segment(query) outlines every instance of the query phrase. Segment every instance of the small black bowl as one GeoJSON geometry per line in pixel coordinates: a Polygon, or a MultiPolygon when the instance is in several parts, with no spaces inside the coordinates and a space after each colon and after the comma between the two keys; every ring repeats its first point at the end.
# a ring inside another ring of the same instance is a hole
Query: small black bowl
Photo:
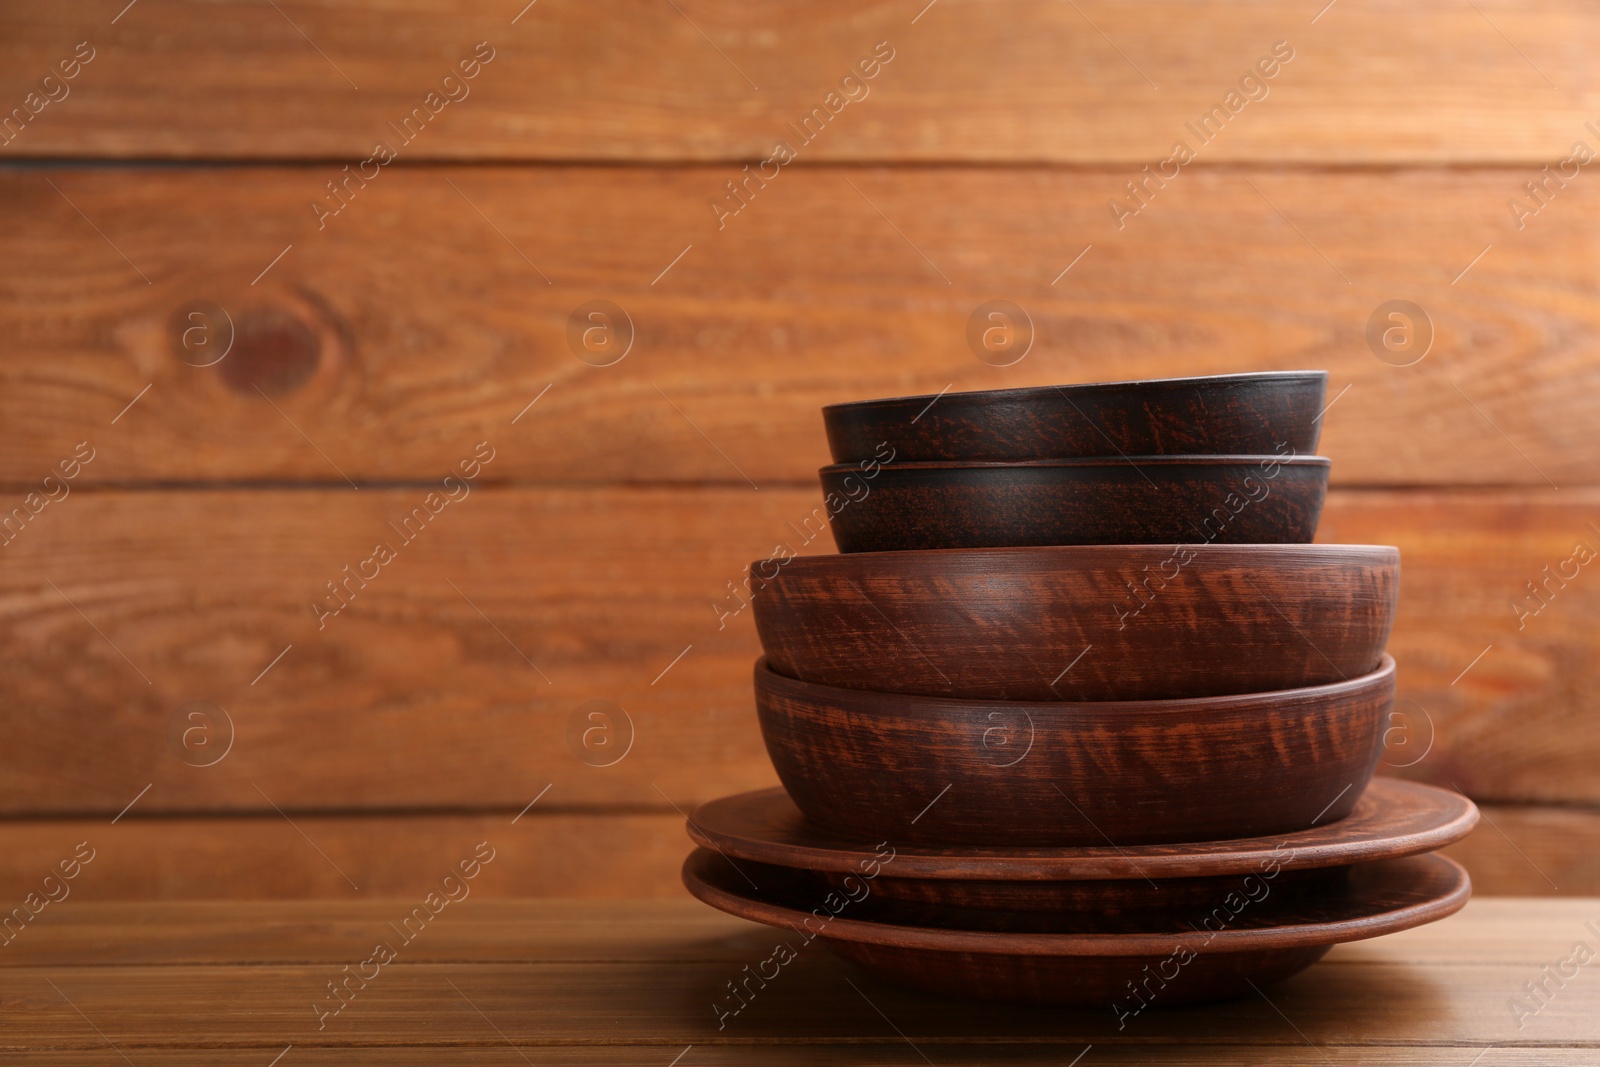
{"type": "Polygon", "coordinates": [[[1286,447],[1301,455],[1316,453],[1328,374],[1324,371],[1289,371],[994,390],[847,402],[824,407],[823,415],[834,463],[854,463],[893,452],[898,461],[999,461],[1106,456],[1272,454],[1286,447]]]}
{"type": "Polygon", "coordinates": [[[994,463],[901,463],[835,464],[819,471],[835,540],[841,552],[1108,544],[1197,543],[1272,544],[1312,542],[1326,494],[1330,465],[1326,457],[1242,456],[1148,456],[994,463]]]}

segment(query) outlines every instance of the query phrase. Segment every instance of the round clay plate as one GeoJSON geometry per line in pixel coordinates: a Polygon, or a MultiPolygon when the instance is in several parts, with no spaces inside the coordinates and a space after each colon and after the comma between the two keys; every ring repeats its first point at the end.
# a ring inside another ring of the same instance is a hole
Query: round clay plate
{"type": "Polygon", "coordinates": [[[835,953],[891,980],[939,994],[1060,1004],[1104,1005],[1124,1020],[1148,1007],[1221,999],[1288,978],[1316,962],[1334,944],[1379,936],[1439,920],[1461,909],[1470,895],[1470,879],[1458,863],[1433,854],[1359,864],[1344,885],[1302,905],[1296,922],[1253,922],[1250,901],[1211,911],[1173,912],[1148,932],[1076,933],[976,930],[953,926],[910,926],[850,918],[853,900],[839,891],[821,891],[804,871],[751,862],[734,867],[727,858],[702,847],[686,859],[682,879],[691,893],[708,905],[736,916],[789,931],[782,944],[796,954],[815,938],[824,941],[835,953]]]}
{"type": "Polygon", "coordinates": [[[1348,817],[1303,831],[1264,837],[1183,844],[1063,848],[901,847],[894,842],[869,842],[811,828],[781,787],[750,792],[703,803],[688,818],[689,835],[699,844],[733,858],[816,872],[856,873],[877,861],[899,878],[1023,881],[1193,878],[1246,872],[1268,864],[1291,870],[1358,864],[1431,852],[1463,838],[1479,820],[1474,803],[1454,792],[1392,778],[1374,778],[1348,817]]]}

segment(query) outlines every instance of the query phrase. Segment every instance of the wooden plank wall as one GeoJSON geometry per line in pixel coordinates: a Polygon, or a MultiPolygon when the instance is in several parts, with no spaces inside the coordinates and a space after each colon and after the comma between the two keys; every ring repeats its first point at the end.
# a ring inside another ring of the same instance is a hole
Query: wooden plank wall
{"type": "Polygon", "coordinates": [[[1018,3],[457,2],[94,0],[0,8],[0,401],[0,488],[11,523],[0,537],[0,894],[18,898],[82,840],[98,851],[74,890],[86,898],[414,895],[485,839],[508,858],[479,891],[499,895],[675,895],[683,810],[713,796],[774,781],[753,722],[748,672],[758,649],[747,611],[718,624],[728,585],[817,504],[821,403],[856,396],[1253,369],[1326,367],[1332,375],[1323,449],[1335,468],[1321,539],[1399,544],[1404,560],[1394,772],[1461,787],[1490,817],[1459,852],[1486,893],[1599,893],[1599,584],[1574,549],[1600,550],[1600,195],[1580,157],[1600,147],[1600,18],[1584,3],[1289,3],[1145,5],[1018,3]],[[1035,344],[1018,364],[992,367],[966,347],[967,318],[991,298],[1026,309],[1035,344]],[[570,321],[594,300],[622,308],[624,359],[579,358],[570,321]],[[1368,320],[1395,299],[1424,310],[1410,354],[1375,353],[1368,320]],[[381,540],[401,547],[344,605],[326,591],[381,540]],[[1227,121],[1204,142],[1189,127],[1216,106],[1227,121]],[[595,706],[613,706],[610,731],[583,735],[595,706]],[[421,533],[393,532],[420,505],[421,533]]]}

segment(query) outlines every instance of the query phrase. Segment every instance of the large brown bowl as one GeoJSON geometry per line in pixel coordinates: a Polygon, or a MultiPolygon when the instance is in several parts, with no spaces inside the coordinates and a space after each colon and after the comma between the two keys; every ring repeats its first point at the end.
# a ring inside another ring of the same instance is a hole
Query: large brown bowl
{"type": "Polygon", "coordinates": [[[1382,545],[1177,545],[1165,546],[1097,546],[810,556],[762,561],[750,565],[755,621],[770,666],[779,674],[823,684],[890,692],[1006,700],[1145,700],[1288,689],[1357,677],[1376,669],[1394,616],[1399,580],[1399,550],[1382,545]]]}
{"type": "MultiPolygon", "coordinates": [[[[1294,920],[1243,910],[1228,925],[1191,927],[1180,912],[1145,930],[1059,933],[970,929],[956,924],[905,925],[860,918],[852,899],[837,892],[819,893],[804,872],[752,864],[736,872],[725,858],[708,849],[696,849],[683,864],[683,882],[692,895],[718,910],[785,930],[773,963],[781,967],[817,939],[836,953],[890,979],[943,995],[1093,1006],[1113,1011],[1123,1023],[1148,1008],[1228,998],[1288,977],[1317,961],[1332,945],[1391,933],[1439,920],[1461,909],[1470,895],[1470,879],[1459,865],[1440,855],[1413,856],[1357,866],[1343,886],[1313,901],[1294,920]]],[[[729,999],[730,1012],[743,1004],[729,999]]]]}
{"type": "Polygon", "coordinates": [[[1365,676],[1324,686],[1248,695],[1157,701],[1031,703],[957,700],[828,687],[776,675],[762,659],[754,671],[759,724],[778,776],[800,810],[820,827],[909,843],[1040,846],[1190,842],[1294,832],[1350,813],[1377,767],[1394,687],[1394,661],[1386,656],[1380,669],[1365,676]]]}
{"type": "Polygon", "coordinates": [[[1284,444],[1300,455],[1316,452],[1327,379],[1326,371],[1291,371],[1005,389],[856,401],[822,408],[832,459],[837,463],[855,463],[893,452],[899,461],[1005,461],[1050,458],[1190,454],[1273,454],[1284,444]]]}
{"type": "Polygon", "coordinates": [[[1327,489],[1330,461],[1323,457],[1197,455],[1018,461],[1005,463],[881,463],[832,465],[819,472],[834,537],[841,552],[1063,545],[1178,543],[1309,543],[1314,537],[1327,489]]]}

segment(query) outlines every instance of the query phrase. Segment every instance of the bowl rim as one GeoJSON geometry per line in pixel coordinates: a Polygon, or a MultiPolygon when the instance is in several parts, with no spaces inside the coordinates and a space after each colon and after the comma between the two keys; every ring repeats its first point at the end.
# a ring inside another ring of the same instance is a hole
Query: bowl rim
{"type": "MultiPolygon", "coordinates": [[[[1064,846],[896,846],[889,876],[917,880],[1054,882],[1213,877],[1249,873],[1271,862],[1289,871],[1342,866],[1435,851],[1467,837],[1481,818],[1476,804],[1461,793],[1413,781],[1381,775],[1373,777],[1347,817],[1294,832],[1184,844],[1064,846]],[[1428,809],[1421,827],[1394,831],[1395,811],[1409,810],[1413,815],[1428,809]]],[[[778,804],[786,807],[783,816],[804,827],[804,817],[781,786],[713,799],[697,806],[686,819],[687,835],[697,844],[740,859],[815,872],[858,873],[862,863],[881,856],[876,845],[851,843],[840,834],[817,829],[818,841],[784,840],[782,828],[759,837],[748,831],[711,833],[703,825],[707,812],[720,819],[719,809],[778,804]]]]}
{"type": "MultiPolygon", "coordinates": [[[[829,919],[817,937],[906,949],[1022,956],[1163,956],[1188,935],[1173,930],[1156,933],[1028,933],[966,930],[906,925],[836,916],[829,919]]],[[[1428,868],[1449,881],[1443,891],[1424,900],[1396,908],[1339,919],[1263,927],[1232,928],[1211,932],[1202,951],[1220,953],[1313,946],[1361,940],[1407,929],[1447,917],[1463,907],[1471,895],[1471,879],[1464,867],[1449,857],[1430,852],[1374,862],[1428,868]]],[[[813,914],[726,888],[701,876],[694,867],[717,853],[701,847],[684,859],[682,881],[693,896],[712,907],[759,923],[798,930],[813,914]]]]}
{"type": "Polygon", "coordinates": [[[825,477],[834,474],[863,473],[863,463],[876,462],[880,468],[872,477],[887,471],[1021,469],[1042,469],[1065,467],[1129,466],[1137,470],[1140,465],[1170,467],[1263,466],[1270,463],[1286,466],[1331,469],[1331,459],[1320,455],[1234,454],[1178,454],[1127,456],[1094,456],[1013,460],[924,460],[897,462],[872,459],[829,464],[819,468],[819,475],[825,477]]]}
{"type": "MultiPolygon", "coordinates": [[[[873,552],[796,554],[788,557],[771,556],[749,562],[747,569],[771,563],[779,569],[773,577],[759,580],[772,585],[795,568],[820,570],[868,566],[872,571],[902,563],[911,567],[948,561],[959,566],[938,568],[940,574],[1016,573],[1020,564],[1052,562],[1050,556],[1061,556],[1053,570],[1082,571],[1096,561],[1074,558],[1104,555],[1114,562],[1125,562],[1136,554],[1142,559],[1166,549],[1168,542],[1145,544],[1044,545],[974,548],[896,549],[873,552]],[[839,560],[856,561],[846,565],[839,560]]],[[[1287,570],[1304,566],[1307,560],[1295,557],[1305,555],[1326,557],[1330,561],[1360,562],[1369,566],[1387,564],[1398,570],[1401,550],[1393,545],[1330,543],[1242,543],[1172,542],[1169,547],[1194,549],[1199,555],[1239,556],[1238,563],[1252,563],[1262,568],[1287,570]]],[[[882,572],[859,577],[895,578],[905,575],[906,571],[882,572]]]]}
{"type": "Polygon", "coordinates": [[[1247,382],[1277,382],[1320,381],[1325,387],[1329,375],[1326,369],[1237,372],[1227,374],[1184,376],[1165,378],[1120,380],[966,391],[953,393],[907,395],[836,402],[822,407],[825,421],[834,413],[847,414],[874,406],[888,408],[927,403],[937,399],[983,404],[1031,399],[1037,397],[1101,391],[1134,390],[1152,387],[1173,388],[1185,386],[1228,385],[1247,382]]]}
{"type": "Polygon", "coordinates": [[[1242,711],[1268,710],[1279,705],[1304,703],[1361,694],[1393,683],[1397,672],[1395,659],[1385,650],[1380,656],[1378,668],[1356,677],[1313,686],[1209,696],[1120,701],[1020,701],[905,694],[814,683],[782,674],[772,668],[765,654],[758,658],[753,671],[757,689],[784,691],[813,703],[852,704],[879,701],[896,705],[873,714],[925,719],[935,708],[971,711],[1013,708],[1031,714],[1083,714],[1102,712],[1120,716],[1139,715],[1163,716],[1214,711],[1220,707],[1242,711]],[[926,708],[919,716],[918,707],[926,708]]]}

